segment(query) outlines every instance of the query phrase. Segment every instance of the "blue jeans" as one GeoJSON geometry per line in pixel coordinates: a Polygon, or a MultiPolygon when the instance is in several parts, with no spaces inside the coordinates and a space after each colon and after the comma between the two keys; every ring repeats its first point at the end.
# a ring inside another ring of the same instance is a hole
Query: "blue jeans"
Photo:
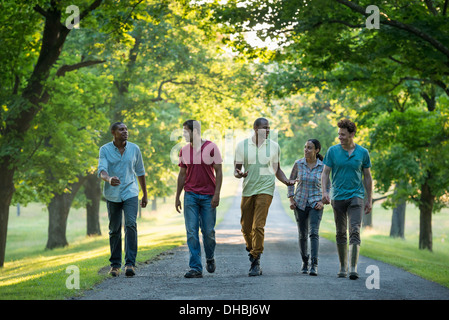
{"type": "Polygon", "coordinates": [[[201,232],[203,236],[203,242],[206,259],[213,259],[216,244],[215,237],[216,209],[211,206],[212,195],[203,195],[190,192],[185,192],[184,201],[184,213],[188,247],[190,252],[189,267],[194,270],[202,272],[201,255],[201,248],[199,238],[199,228],[201,228],[201,232]]]}
{"type": "Polygon", "coordinates": [[[128,199],[122,202],[115,202],[107,201],[107,205],[109,221],[109,238],[111,255],[110,259],[111,267],[121,267],[122,257],[122,242],[121,238],[122,216],[122,211],[125,219],[125,266],[135,266],[136,257],[137,255],[137,226],[136,221],[138,209],[138,197],[136,196],[128,199]]]}
{"type": "Polygon", "coordinates": [[[297,223],[299,234],[299,238],[300,252],[302,257],[305,258],[308,256],[307,251],[308,235],[310,238],[310,245],[311,249],[310,252],[311,258],[318,258],[319,242],[319,230],[321,219],[322,219],[323,209],[319,210],[307,206],[304,211],[295,206],[294,211],[297,223]]]}

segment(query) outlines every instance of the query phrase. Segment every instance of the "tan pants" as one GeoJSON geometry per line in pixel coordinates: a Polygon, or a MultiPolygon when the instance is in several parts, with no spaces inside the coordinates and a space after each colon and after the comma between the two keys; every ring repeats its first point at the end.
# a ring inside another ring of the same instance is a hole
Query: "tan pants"
{"type": "Polygon", "coordinates": [[[256,257],[262,253],[264,248],[264,230],[269,208],[272,202],[273,196],[266,194],[260,194],[247,197],[242,197],[241,206],[241,223],[243,236],[245,240],[247,248],[253,257],[256,257]]]}

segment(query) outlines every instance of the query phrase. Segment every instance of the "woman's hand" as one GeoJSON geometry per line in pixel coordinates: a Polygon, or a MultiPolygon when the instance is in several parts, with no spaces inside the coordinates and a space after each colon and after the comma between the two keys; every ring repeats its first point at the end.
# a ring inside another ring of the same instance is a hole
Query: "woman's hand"
{"type": "Polygon", "coordinates": [[[323,209],[324,205],[321,201],[318,201],[316,204],[314,209],[319,210],[323,209]]]}
{"type": "Polygon", "coordinates": [[[294,201],[293,197],[288,198],[290,199],[290,209],[293,210],[295,209],[296,205],[295,201],[294,201]]]}

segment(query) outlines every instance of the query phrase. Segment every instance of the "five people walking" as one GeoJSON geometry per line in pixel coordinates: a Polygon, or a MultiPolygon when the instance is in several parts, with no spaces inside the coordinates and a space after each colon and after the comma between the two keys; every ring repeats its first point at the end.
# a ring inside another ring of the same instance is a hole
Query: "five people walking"
{"type": "MultiPolygon", "coordinates": [[[[280,167],[280,146],[268,137],[270,132],[269,120],[259,117],[253,124],[253,135],[237,144],[234,160],[234,176],[243,181],[240,225],[250,262],[249,277],[262,275],[260,261],[264,248],[264,230],[275,187],[275,178],[287,185],[291,208],[294,212],[298,228],[299,251],[302,259],[301,272],[314,276],[318,275],[319,229],[325,204],[331,203],[334,213],[337,249],[340,264],[339,277],[347,277],[349,259],[349,279],[358,279],[357,264],[360,246],[360,230],[363,211],[367,214],[372,210],[372,180],[370,170],[371,164],[368,150],[353,142],[357,126],[347,118],[338,122],[338,136],[340,144],[329,147],[324,158],[320,153],[323,147],[317,139],[308,139],[304,146],[304,156],[295,162],[288,179],[280,167]],[[349,251],[347,245],[347,232],[349,228],[349,251]],[[308,244],[310,237],[310,252],[308,244]]],[[[200,122],[188,119],[183,125],[184,135],[187,143],[179,152],[179,170],[175,200],[176,210],[180,213],[182,208],[180,198],[184,190],[184,215],[189,255],[189,270],[184,276],[189,279],[202,277],[201,249],[199,235],[201,229],[206,260],[206,270],[212,274],[216,269],[214,253],[216,244],[215,237],[216,209],[219,204],[223,174],[221,153],[216,144],[211,141],[202,139],[200,122]]],[[[118,122],[111,126],[113,141],[100,148],[98,174],[105,181],[104,192],[108,208],[111,257],[111,275],[119,276],[121,264],[121,231],[122,211],[125,217],[125,274],[133,277],[137,248],[137,235],[136,220],[138,208],[138,179],[143,193],[141,206],[146,207],[147,195],[143,162],[139,147],[128,141],[128,132],[125,124],[118,122]]]]}

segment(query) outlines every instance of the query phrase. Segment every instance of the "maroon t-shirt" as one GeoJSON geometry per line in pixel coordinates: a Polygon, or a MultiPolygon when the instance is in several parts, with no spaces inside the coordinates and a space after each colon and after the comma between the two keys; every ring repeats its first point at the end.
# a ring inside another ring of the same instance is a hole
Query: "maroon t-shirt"
{"type": "Polygon", "coordinates": [[[210,141],[206,140],[202,146],[200,151],[194,151],[194,150],[190,143],[186,145],[180,150],[178,166],[186,168],[186,178],[184,188],[185,192],[193,192],[197,194],[212,195],[215,193],[215,183],[216,183],[213,165],[222,163],[222,160],[220,152],[216,144],[210,141]]]}

